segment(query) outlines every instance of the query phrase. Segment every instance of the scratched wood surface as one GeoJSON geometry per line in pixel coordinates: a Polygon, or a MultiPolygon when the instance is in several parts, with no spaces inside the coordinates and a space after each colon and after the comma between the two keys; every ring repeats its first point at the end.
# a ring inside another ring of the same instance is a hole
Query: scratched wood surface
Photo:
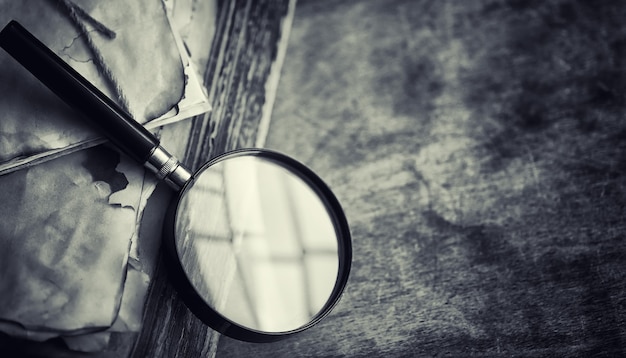
{"type": "Polygon", "coordinates": [[[300,0],[298,5],[267,144],[301,159],[326,179],[343,203],[354,234],[354,267],[345,296],[332,314],[318,326],[291,339],[266,345],[242,343],[222,337],[216,357],[274,357],[319,356],[370,357],[426,356],[487,357],[614,357],[626,355],[626,223],[625,218],[626,140],[626,1],[516,1],[512,0],[448,1],[312,1],[300,0]]]}

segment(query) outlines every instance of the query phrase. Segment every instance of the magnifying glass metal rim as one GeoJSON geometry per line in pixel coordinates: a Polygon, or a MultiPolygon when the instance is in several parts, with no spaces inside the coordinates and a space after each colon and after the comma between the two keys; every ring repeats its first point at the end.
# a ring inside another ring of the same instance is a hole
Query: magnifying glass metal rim
{"type": "Polygon", "coordinates": [[[179,193],[177,198],[171,202],[164,224],[164,231],[163,244],[166,250],[164,255],[172,283],[187,306],[199,319],[215,330],[232,338],[252,342],[272,342],[286,338],[294,334],[305,330],[316,324],[326,316],[338,303],[348,281],[352,259],[351,235],[346,217],[339,202],[333,193],[323,180],[307,167],[298,161],[279,152],[266,149],[254,148],[247,148],[227,152],[211,160],[195,172],[200,173],[212,166],[225,160],[243,156],[253,156],[265,159],[276,163],[301,179],[317,194],[326,208],[334,227],[337,239],[339,264],[337,279],[330,296],[320,311],[307,323],[292,330],[280,332],[266,332],[247,327],[229,319],[210,306],[201,296],[194,287],[183,268],[181,259],[176,248],[175,221],[178,215],[179,204],[182,198],[193,183],[193,179],[187,182],[179,193]]]}
{"type": "Polygon", "coordinates": [[[232,151],[211,160],[199,169],[197,173],[225,159],[243,155],[256,155],[275,162],[289,169],[307,183],[318,195],[326,207],[334,226],[338,241],[339,267],[337,280],[329,298],[318,314],[308,323],[291,331],[281,332],[263,332],[245,327],[229,320],[208,306],[195,291],[185,274],[177,254],[174,231],[175,225],[175,212],[181,197],[193,181],[192,176],[183,165],[160,146],[159,140],[110,99],[55,54],[33,35],[15,21],[11,21],[0,32],[0,46],[37,78],[63,100],[96,126],[120,149],[150,170],[179,193],[177,200],[172,201],[173,212],[165,216],[164,225],[168,229],[163,236],[166,262],[169,266],[173,284],[191,311],[207,325],[220,332],[237,339],[254,342],[269,342],[281,339],[309,328],[326,316],[337,303],[347,283],[352,259],[351,236],[345,215],[337,199],[325,183],[310,169],[293,159],[280,153],[262,149],[246,149],[232,151]]]}

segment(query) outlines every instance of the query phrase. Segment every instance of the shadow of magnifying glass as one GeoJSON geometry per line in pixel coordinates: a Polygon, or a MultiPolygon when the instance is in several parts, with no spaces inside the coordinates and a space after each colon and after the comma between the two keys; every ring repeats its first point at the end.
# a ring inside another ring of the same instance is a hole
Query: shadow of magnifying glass
{"type": "Polygon", "coordinates": [[[164,224],[163,242],[171,281],[190,310],[210,327],[233,338],[255,342],[275,341],[310,328],[328,314],[338,301],[347,283],[352,258],[351,237],[347,221],[339,202],[324,182],[306,166],[283,154],[261,149],[246,149],[229,152],[208,162],[193,174],[165,150],[154,136],[84,78],[58,57],[17,22],[11,21],[0,33],[0,46],[67,103],[95,125],[118,147],[146,167],[179,194],[171,202],[164,224]]]}

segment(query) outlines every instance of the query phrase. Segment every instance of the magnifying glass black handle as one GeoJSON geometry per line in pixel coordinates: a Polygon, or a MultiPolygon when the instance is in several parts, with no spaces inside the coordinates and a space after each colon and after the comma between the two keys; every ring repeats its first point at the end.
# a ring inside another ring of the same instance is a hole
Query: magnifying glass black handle
{"type": "Polygon", "coordinates": [[[136,121],[124,110],[65,62],[14,19],[0,33],[0,46],[44,84],[69,105],[82,113],[84,117],[100,129],[105,136],[127,154],[154,172],[159,179],[163,179],[176,189],[180,189],[191,176],[189,172],[181,166],[179,162],[159,145],[159,140],[140,124],[136,121]]]}

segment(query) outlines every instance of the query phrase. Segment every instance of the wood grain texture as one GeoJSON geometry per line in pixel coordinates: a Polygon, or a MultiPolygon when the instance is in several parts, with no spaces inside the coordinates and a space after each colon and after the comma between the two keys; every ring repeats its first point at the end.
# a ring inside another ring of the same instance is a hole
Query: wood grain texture
{"type": "Polygon", "coordinates": [[[186,156],[186,162],[195,169],[211,158],[232,149],[253,146],[256,140],[259,123],[262,119],[266,95],[266,85],[269,80],[275,62],[282,34],[282,25],[290,6],[294,6],[294,1],[285,0],[275,1],[251,1],[220,1],[217,30],[213,43],[204,81],[209,91],[209,98],[214,109],[208,115],[195,118],[191,139],[186,156]]]}
{"type": "MultiPolygon", "coordinates": [[[[281,25],[291,1],[248,1],[219,1],[217,29],[210,53],[205,82],[213,109],[209,114],[194,118],[191,126],[190,137],[184,161],[195,170],[211,158],[232,149],[253,146],[257,138],[257,130],[263,115],[266,92],[265,84],[269,81],[281,38],[281,25]]],[[[142,332],[134,348],[132,357],[177,357],[214,356],[219,338],[219,334],[207,327],[192,315],[179,298],[169,282],[163,263],[159,262],[146,306],[142,332]]]]}
{"type": "Polygon", "coordinates": [[[332,314],[316,327],[288,340],[265,345],[241,343],[224,337],[219,342],[217,357],[290,357],[297,356],[392,357],[426,356],[483,357],[613,357],[626,355],[626,304],[625,179],[626,99],[625,94],[626,6],[623,2],[482,0],[478,1],[299,1],[266,146],[294,155],[326,179],[344,205],[353,233],[354,255],[353,270],[345,295],[332,314]]]}

